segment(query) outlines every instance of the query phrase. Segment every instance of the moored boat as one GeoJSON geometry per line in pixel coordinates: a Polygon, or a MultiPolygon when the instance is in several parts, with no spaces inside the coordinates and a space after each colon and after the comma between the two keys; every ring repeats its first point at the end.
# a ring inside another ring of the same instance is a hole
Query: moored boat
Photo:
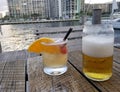
{"type": "Polygon", "coordinates": [[[118,19],[114,19],[112,22],[114,30],[115,29],[120,29],[120,18],[116,18],[118,19]]]}

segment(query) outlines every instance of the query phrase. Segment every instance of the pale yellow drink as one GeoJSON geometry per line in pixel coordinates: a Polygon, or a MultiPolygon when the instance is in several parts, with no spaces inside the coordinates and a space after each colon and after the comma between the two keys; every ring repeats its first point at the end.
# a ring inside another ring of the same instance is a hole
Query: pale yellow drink
{"type": "Polygon", "coordinates": [[[62,53],[56,54],[44,53],[43,56],[43,62],[45,67],[51,67],[56,68],[66,66],[67,58],[67,54],[60,54],[62,53]]]}
{"type": "Polygon", "coordinates": [[[83,37],[82,42],[82,46],[83,62],[83,71],[86,77],[87,77],[93,80],[98,81],[103,81],[108,79],[112,76],[112,72],[113,56],[113,41],[114,41],[112,37],[110,36],[106,37],[106,35],[100,36],[96,35],[98,36],[87,36],[83,37]]]}
{"type": "Polygon", "coordinates": [[[45,44],[47,43],[44,44],[43,42],[44,45],[48,47],[52,47],[54,49],[51,49],[51,53],[49,52],[44,52],[42,53],[43,57],[42,55],[43,58],[44,72],[50,75],[60,75],[66,72],[67,70],[67,64],[66,66],[67,62],[67,45],[66,47],[67,41],[62,41],[62,39],[58,38],[60,39],[54,39],[57,40],[53,43],[45,44]],[[55,51],[54,52],[53,54],[52,51],[52,50],[57,50],[55,54],[55,51]]]}

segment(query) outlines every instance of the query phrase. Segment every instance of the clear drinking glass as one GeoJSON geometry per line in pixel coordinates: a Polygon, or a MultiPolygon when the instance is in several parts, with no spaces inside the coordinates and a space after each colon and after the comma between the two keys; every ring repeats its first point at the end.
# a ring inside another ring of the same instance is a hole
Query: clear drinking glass
{"type": "Polygon", "coordinates": [[[104,81],[109,79],[112,75],[113,56],[114,37],[114,32],[113,28],[111,24],[98,24],[94,25],[90,24],[86,24],[84,27],[83,32],[85,34],[82,39],[82,47],[83,63],[83,73],[84,73],[86,77],[95,81],[104,81]]]}
{"type": "Polygon", "coordinates": [[[63,39],[61,38],[55,38],[54,37],[55,41],[54,43],[47,43],[49,44],[45,43],[41,43],[50,50],[48,51],[50,52],[44,52],[42,53],[43,61],[44,68],[43,69],[46,74],[51,75],[60,75],[66,72],[67,70],[67,58],[68,54],[67,49],[67,41],[63,41],[63,39]]]}

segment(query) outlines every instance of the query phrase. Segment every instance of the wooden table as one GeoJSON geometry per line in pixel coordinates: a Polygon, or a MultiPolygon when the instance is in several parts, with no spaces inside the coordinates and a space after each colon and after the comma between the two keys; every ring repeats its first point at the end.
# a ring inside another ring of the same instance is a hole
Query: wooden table
{"type": "Polygon", "coordinates": [[[120,49],[115,48],[114,51],[113,73],[113,75],[109,80],[102,82],[96,82],[88,79],[83,75],[82,70],[82,58],[81,51],[73,51],[69,53],[68,64],[68,70],[65,74],[58,76],[50,76],[45,74],[42,69],[43,67],[42,63],[41,56],[35,55],[36,54],[31,54],[24,50],[22,51],[13,51],[15,52],[4,53],[0,54],[0,92],[120,92],[120,86],[119,88],[120,82],[120,49]],[[28,77],[27,75],[28,73],[28,77]]]}
{"type": "Polygon", "coordinates": [[[26,51],[16,51],[12,52],[2,53],[0,55],[0,92],[25,92],[26,89],[25,88],[26,81],[25,78],[25,61],[27,61],[26,51]]]}

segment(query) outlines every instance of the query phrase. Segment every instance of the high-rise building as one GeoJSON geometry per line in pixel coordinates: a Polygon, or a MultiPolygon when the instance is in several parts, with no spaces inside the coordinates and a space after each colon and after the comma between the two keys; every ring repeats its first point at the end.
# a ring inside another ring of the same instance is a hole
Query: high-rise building
{"type": "Polygon", "coordinates": [[[59,9],[58,7],[59,11],[59,18],[62,18],[62,4],[61,0],[58,0],[58,5],[59,9]]]}
{"type": "Polygon", "coordinates": [[[49,7],[49,17],[53,19],[58,19],[59,17],[59,4],[58,0],[49,0],[48,9],[49,7]]]}
{"type": "Polygon", "coordinates": [[[2,17],[2,13],[0,13],[0,20],[2,17]]]}
{"type": "Polygon", "coordinates": [[[6,12],[6,16],[9,16],[10,15],[9,12],[6,12]]]}
{"type": "Polygon", "coordinates": [[[74,18],[78,15],[79,15],[81,11],[84,11],[84,0],[61,0],[62,12],[63,19],[64,18],[74,18]]]}
{"type": "Polygon", "coordinates": [[[56,19],[63,18],[69,18],[67,19],[73,18],[71,19],[76,18],[76,16],[80,14],[81,10],[82,12],[84,8],[84,0],[6,0],[8,1],[9,13],[11,17],[18,18],[22,17],[23,18],[29,17],[46,18],[56,19]]]}
{"type": "Polygon", "coordinates": [[[49,0],[45,0],[45,14],[48,19],[50,18],[50,1],[49,0]]]}
{"type": "Polygon", "coordinates": [[[46,8],[45,6],[46,10],[45,8],[46,16],[47,14],[48,18],[53,19],[58,19],[61,15],[62,17],[61,10],[61,0],[45,0],[46,8]]]}
{"type": "Polygon", "coordinates": [[[12,17],[16,17],[14,18],[21,17],[27,17],[30,16],[28,17],[35,16],[40,16],[38,17],[42,18],[46,17],[45,10],[45,0],[6,0],[8,1],[8,5],[11,18],[12,17]]]}

